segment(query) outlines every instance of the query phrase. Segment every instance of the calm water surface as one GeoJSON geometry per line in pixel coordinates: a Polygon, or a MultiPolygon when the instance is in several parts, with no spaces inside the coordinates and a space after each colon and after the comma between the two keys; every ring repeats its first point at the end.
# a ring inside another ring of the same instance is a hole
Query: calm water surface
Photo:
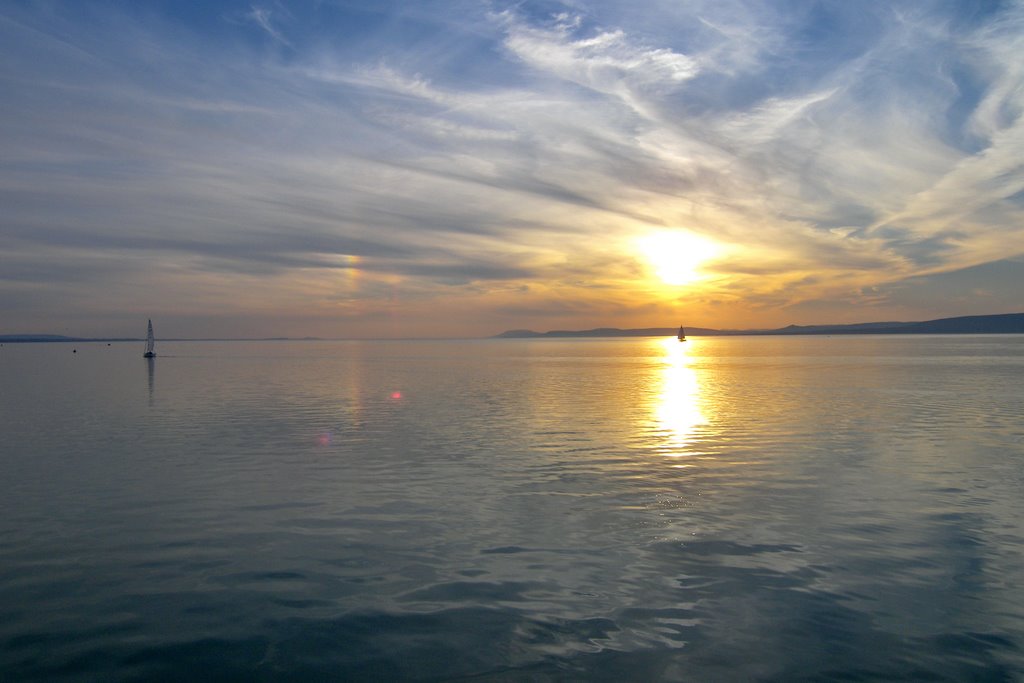
{"type": "Polygon", "coordinates": [[[1024,336],[754,338],[515,340],[424,342],[188,342],[159,344],[156,361],[144,361],[138,344],[33,344],[0,347],[0,681],[246,680],[703,681],[885,680],[1014,681],[1024,676],[1024,336]]]}

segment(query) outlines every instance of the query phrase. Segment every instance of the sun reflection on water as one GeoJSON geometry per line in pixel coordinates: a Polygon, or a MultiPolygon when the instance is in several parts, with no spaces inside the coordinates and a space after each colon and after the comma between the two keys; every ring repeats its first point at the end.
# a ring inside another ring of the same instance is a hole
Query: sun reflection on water
{"type": "Polygon", "coordinates": [[[656,397],[652,411],[659,430],[665,439],[664,449],[665,455],[678,456],[690,454],[687,447],[691,445],[698,428],[707,423],[701,408],[701,388],[697,372],[692,366],[694,349],[699,342],[692,341],[682,342],[670,337],[659,341],[663,351],[662,383],[660,392],[656,397]]]}

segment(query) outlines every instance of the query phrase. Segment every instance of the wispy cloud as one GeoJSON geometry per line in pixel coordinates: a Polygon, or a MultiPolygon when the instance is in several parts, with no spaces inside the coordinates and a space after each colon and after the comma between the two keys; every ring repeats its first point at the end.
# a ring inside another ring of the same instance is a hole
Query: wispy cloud
{"type": "Polygon", "coordinates": [[[781,323],[834,302],[837,318],[875,317],[849,308],[856,303],[892,317],[916,318],[897,285],[1023,254],[1024,126],[1023,7],[1016,4],[968,14],[948,5],[753,3],[731,2],[658,3],[640,15],[622,3],[600,2],[545,15],[516,6],[481,8],[438,1],[413,8],[348,12],[343,4],[216,6],[203,16],[171,17],[123,7],[11,6],[0,11],[0,84],[6,92],[0,112],[0,260],[0,293],[23,309],[65,311],[72,289],[104,293],[89,308],[96,316],[141,305],[135,291],[156,286],[204,320],[222,305],[266,318],[297,311],[321,333],[336,319],[369,321],[375,307],[415,315],[429,300],[435,322],[447,316],[452,333],[487,333],[496,325],[530,326],[556,312],[564,324],[655,324],[683,308],[706,324],[781,323]],[[643,233],[676,228],[706,236],[723,246],[701,287],[672,292],[652,281],[633,240],[643,233]]]}
{"type": "Polygon", "coordinates": [[[632,100],[638,92],[665,93],[698,73],[697,63],[691,58],[667,48],[652,48],[632,43],[623,30],[607,30],[588,36],[577,36],[581,22],[579,18],[563,14],[556,17],[552,27],[539,27],[523,23],[507,10],[499,16],[506,25],[507,35],[504,44],[516,58],[543,72],[599,92],[632,100]]]}
{"type": "Polygon", "coordinates": [[[274,24],[274,14],[281,14],[284,12],[279,5],[274,9],[266,7],[253,5],[245,16],[261,28],[268,35],[275,41],[285,46],[292,47],[292,45],[282,32],[274,24]]]}

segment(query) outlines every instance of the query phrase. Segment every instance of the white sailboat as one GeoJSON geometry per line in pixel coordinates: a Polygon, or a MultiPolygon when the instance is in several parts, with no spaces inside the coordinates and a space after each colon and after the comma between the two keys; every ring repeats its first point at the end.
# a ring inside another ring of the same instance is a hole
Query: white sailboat
{"type": "Polygon", "coordinates": [[[156,355],[154,349],[155,343],[152,323],[149,319],[148,324],[147,336],[144,357],[147,358],[154,358],[156,355]]]}
{"type": "Polygon", "coordinates": [[[680,342],[686,341],[686,335],[685,337],[684,327],[680,326],[677,337],[680,342]]]}

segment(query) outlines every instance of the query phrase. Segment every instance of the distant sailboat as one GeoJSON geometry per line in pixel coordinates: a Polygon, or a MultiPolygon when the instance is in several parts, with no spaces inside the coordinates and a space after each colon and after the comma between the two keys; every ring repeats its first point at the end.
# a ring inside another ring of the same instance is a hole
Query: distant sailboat
{"type": "Polygon", "coordinates": [[[147,337],[144,355],[145,358],[154,358],[156,355],[154,349],[155,344],[153,328],[151,320],[149,320],[148,323],[147,337]]]}
{"type": "Polygon", "coordinates": [[[686,339],[684,329],[681,325],[678,332],[678,341],[682,342],[687,340],[686,339]]]}

